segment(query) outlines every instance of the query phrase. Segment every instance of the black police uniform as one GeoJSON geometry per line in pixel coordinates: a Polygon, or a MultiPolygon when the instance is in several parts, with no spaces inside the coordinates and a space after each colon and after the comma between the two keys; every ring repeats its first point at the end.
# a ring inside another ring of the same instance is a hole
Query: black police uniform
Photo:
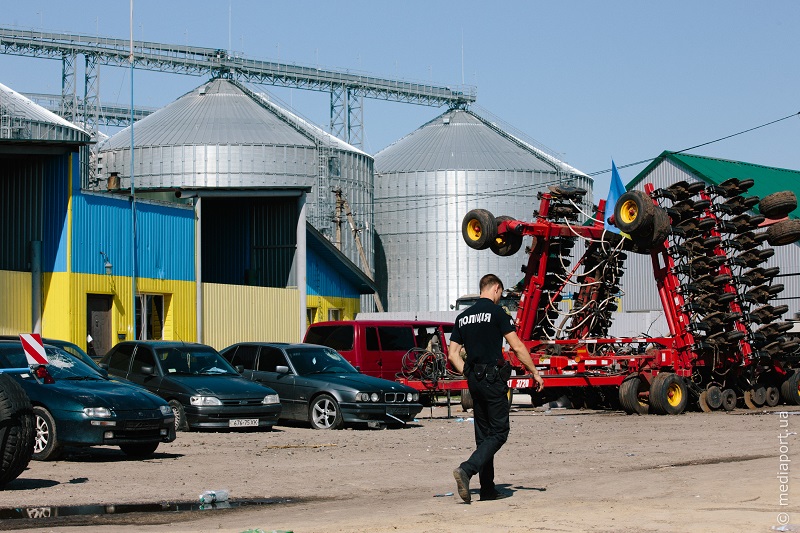
{"type": "Polygon", "coordinates": [[[464,369],[473,403],[475,437],[477,448],[466,462],[459,466],[469,477],[479,473],[482,498],[495,495],[493,457],[506,441],[510,430],[507,380],[511,373],[510,364],[506,363],[502,355],[503,336],[515,330],[512,318],[499,306],[487,298],[481,298],[457,317],[450,339],[465,347],[467,356],[464,369]]]}

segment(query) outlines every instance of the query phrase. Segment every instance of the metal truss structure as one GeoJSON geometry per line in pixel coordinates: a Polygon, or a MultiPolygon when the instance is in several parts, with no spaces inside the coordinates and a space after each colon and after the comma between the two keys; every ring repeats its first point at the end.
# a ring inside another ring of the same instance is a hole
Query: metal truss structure
{"type": "MultiPolygon", "coordinates": [[[[229,54],[226,50],[141,41],[134,41],[132,58],[129,40],[72,34],[40,32],[6,28],[0,28],[0,53],[14,55],[60,59],[63,65],[61,114],[68,120],[74,120],[78,111],[75,77],[75,63],[78,53],[86,57],[85,92],[82,111],[83,123],[95,129],[99,120],[110,120],[99,109],[99,84],[98,69],[99,65],[128,66],[132,60],[134,68],[199,76],[226,77],[244,82],[330,92],[331,96],[331,133],[357,147],[363,147],[363,97],[437,107],[445,105],[456,106],[469,104],[476,100],[475,86],[440,86],[367,76],[357,73],[251,59],[229,54]]],[[[125,123],[126,119],[120,115],[112,115],[117,123],[125,123]]]]}

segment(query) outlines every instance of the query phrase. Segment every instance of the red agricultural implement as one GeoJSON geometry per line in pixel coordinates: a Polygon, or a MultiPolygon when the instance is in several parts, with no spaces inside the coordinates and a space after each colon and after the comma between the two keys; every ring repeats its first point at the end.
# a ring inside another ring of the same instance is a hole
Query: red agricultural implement
{"type": "MultiPolygon", "coordinates": [[[[718,185],[682,182],[655,191],[652,185],[623,194],[607,216],[603,200],[586,224],[580,225],[582,189],[554,185],[539,195],[541,205],[530,223],[476,209],[465,215],[461,234],[469,246],[479,251],[488,248],[500,256],[513,256],[530,237],[517,316],[517,331],[544,377],[545,389],[537,394],[513,353],[506,354],[519,373],[510,380],[510,387],[530,394],[536,405],[566,394],[574,405],[592,407],[620,407],[628,413],[679,414],[688,408],[733,410],[739,403],[752,409],[780,403],[800,404],[800,372],[792,370],[800,360],[800,343],[786,334],[793,324],[779,320],[788,307],[770,303],[784,288],[773,281],[780,269],[762,266],[775,253],[772,247],[790,244],[800,239],[800,221],[786,218],[797,206],[795,195],[787,190],[762,198],[744,195],[753,181],[733,179],[718,185]],[[670,334],[661,337],[613,338],[607,335],[620,293],[619,285],[628,253],[648,255],[670,334]],[[624,236],[604,230],[604,217],[622,231],[624,236]],[[573,264],[572,251],[580,240],[585,251],[573,264]],[[761,215],[747,214],[757,203],[761,215]],[[559,304],[569,293],[572,305],[559,304]]],[[[464,383],[456,384],[435,386],[455,389],[464,383]]]]}

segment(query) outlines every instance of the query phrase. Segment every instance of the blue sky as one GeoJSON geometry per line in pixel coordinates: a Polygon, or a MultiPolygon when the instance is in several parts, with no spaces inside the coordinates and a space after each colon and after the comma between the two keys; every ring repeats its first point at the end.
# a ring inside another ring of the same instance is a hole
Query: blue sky
{"type": "MultiPolygon", "coordinates": [[[[662,151],[683,149],[800,112],[800,31],[800,2],[785,0],[762,2],[733,0],[649,2],[531,1],[316,1],[274,2],[250,0],[137,0],[134,4],[134,39],[228,49],[252,58],[364,72],[376,76],[451,85],[476,85],[480,106],[560,154],[565,161],[588,174],[608,169],[613,158],[618,166],[656,156],[662,151]]],[[[0,26],[128,38],[130,3],[125,0],[89,1],[2,0],[0,26]]],[[[692,151],[698,154],[800,170],[800,115],[779,123],[692,151]]],[[[365,100],[365,149],[373,154],[441,113],[444,109],[373,100],[365,100]]],[[[0,55],[0,82],[20,92],[60,93],[60,61],[0,55]]],[[[136,105],[161,107],[202,83],[202,77],[135,71],[134,88],[136,105]]],[[[316,123],[325,126],[330,122],[328,93],[266,87],[270,92],[316,123]]],[[[101,101],[128,105],[130,101],[129,69],[101,67],[101,101]]],[[[605,196],[610,176],[606,173],[596,177],[596,198],[605,196]]],[[[643,165],[620,169],[624,183],[633,178],[643,165]]]]}

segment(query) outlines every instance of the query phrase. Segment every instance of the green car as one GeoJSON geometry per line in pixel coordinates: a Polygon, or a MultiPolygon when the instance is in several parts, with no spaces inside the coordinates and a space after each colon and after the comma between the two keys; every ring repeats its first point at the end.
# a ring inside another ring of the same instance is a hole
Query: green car
{"type": "MultiPolygon", "coordinates": [[[[171,408],[163,399],[134,385],[110,380],[105,376],[60,348],[45,343],[45,351],[50,363],[34,372],[12,376],[22,387],[30,399],[35,415],[36,433],[33,458],[39,460],[57,459],[67,447],[86,447],[100,445],[119,446],[124,453],[133,457],[145,457],[153,454],[161,442],[170,442],[175,439],[174,418],[171,408]]],[[[21,343],[17,341],[0,341],[0,368],[22,368],[28,365],[21,343]]]]}

